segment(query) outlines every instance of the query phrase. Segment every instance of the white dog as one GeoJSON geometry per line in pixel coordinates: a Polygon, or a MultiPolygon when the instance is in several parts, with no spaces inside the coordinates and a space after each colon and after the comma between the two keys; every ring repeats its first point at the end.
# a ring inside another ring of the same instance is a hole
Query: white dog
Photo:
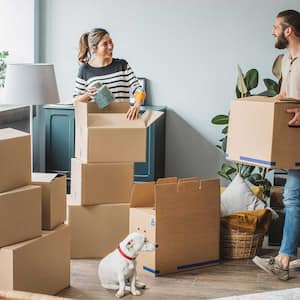
{"type": "Polygon", "coordinates": [[[147,240],[144,234],[135,232],[128,235],[120,244],[117,249],[112,252],[102,259],[99,265],[98,272],[102,287],[107,289],[118,290],[115,297],[122,298],[125,294],[125,290],[130,291],[133,295],[137,296],[142,293],[136,287],[145,288],[145,284],[138,283],[136,280],[136,258],[139,252],[146,251],[155,251],[155,245],[147,240]],[[130,286],[126,286],[129,282],[130,286]]]}

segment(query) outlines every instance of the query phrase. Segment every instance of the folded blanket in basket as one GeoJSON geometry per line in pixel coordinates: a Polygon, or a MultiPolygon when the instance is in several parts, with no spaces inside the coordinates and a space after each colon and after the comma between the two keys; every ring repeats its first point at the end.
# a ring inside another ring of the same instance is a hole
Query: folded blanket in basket
{"type": "Polygon", "coordinates": [[[272,212],[268,209],[258,209],[260,210],[247,211],[237,212],[229,215],[221,219],[222,226],[226,228],[231,229],[242,231],[253,232],[261,232],[265,233],[268,231],[270,224],[272,220],[272,212]]]}

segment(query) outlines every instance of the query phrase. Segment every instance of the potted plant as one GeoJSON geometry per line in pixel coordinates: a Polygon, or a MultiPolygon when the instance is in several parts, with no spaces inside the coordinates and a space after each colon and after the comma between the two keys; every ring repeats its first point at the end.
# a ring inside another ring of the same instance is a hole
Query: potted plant
{"type": "Polygon", "coordinates": [[[0,51],[0,102],[1,104],[1,99],[3,91],[5,79],[6,67],[7,67],[6,60],[7,56],[8,58],[9,52],[7,51],[0,51]]]}

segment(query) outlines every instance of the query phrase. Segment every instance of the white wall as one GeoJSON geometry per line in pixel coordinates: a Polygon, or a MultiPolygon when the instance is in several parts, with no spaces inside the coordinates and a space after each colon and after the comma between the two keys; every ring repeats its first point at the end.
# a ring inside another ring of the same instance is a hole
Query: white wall
{"type": "Polygon", "coordinates": [[[0,0],[0,51],[4,50],[8,50],[9,52],[8,62],[19,63],[32,63],[34,60],[34,10],[35,0],[0,0]]]}
{"type": "Polygon", "coordinates": [[[274,59],[278,53],[274,48],[274,41],[271,33],[274,17],[281,9],[300,9],[300,0],[224,0],[113,0],[109,1],[99,0],[41,0],[41,8],[40,49],[41,61],[54,63],[62,101],[71,100],[78,65],[76,59],[79,35],[93,27],[104,27],[110,32],[115,44],[114,56],[127,59],[138,76],[150,79],[150,91],[148,100],[154,105],[168,105],[167,127],[166,175],[187,176],[214,177],[221,162],[221,155],[214,146],[220,136],[220,128],[210,125],[210,120],[215,114],[226,113],[229,107],[229,100],[234,97],[235,83],[237,75],[236,67],[239,63],[244,70],[254,67],[258,69],[262,78],[271,77],[271,67],[274,59]]]}

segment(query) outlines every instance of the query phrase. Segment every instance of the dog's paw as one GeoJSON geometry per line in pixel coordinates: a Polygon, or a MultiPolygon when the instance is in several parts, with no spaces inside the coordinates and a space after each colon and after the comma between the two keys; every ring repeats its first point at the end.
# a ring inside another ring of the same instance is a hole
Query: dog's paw
{"type": "Polygon", "coordinates": [[[142,282],[138,281],[136,281],[136,288],[141,289],[146,289],[146,284],[142,282]]]}
{"type": "Polygon", "coordinates": [[[118,298],[121,298],[125,296],[125,292],[123,291],[119,291],[114,295],[118,298]]]}
{"type": "Polygon", "coordinates": [[[141,294],[142,293],[138,290],[133,290],[135,291],[131,291],[131,294],[135,296],[140,296],[141,294]]]}

